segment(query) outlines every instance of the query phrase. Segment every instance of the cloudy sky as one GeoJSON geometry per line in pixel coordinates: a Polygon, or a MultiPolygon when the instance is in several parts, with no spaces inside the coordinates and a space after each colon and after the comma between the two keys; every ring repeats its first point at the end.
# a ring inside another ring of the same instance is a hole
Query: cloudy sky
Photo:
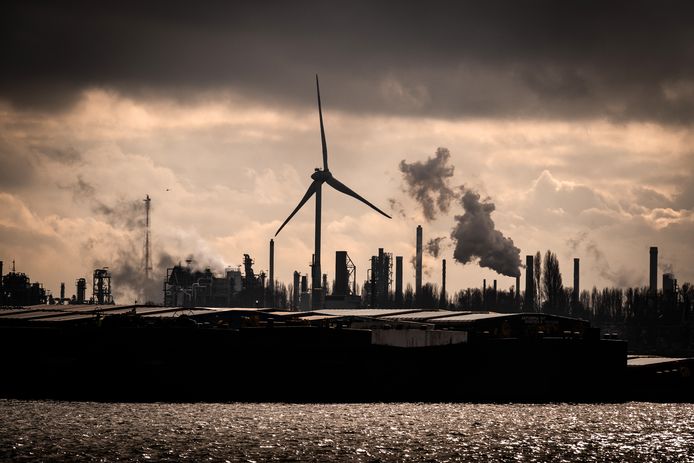
{"type": "MultiPolygon", "coordinates": [[[[88,277],[96,266],[110,266],[121,303],[134,298],[126,275],[142,267],[142,198],[151,195],[153,246],[157,271],[192,254],[199,265],[237,266],[246,252],[256,259],[256,269],[268,269],[268,240],[302,197],[322,159],[313,75],[320,75],[331,171],[337,178],[394,216],[390,221],[349,197],[323,189],[323,266],[332,279],[335,250],[348,250],[363,281],[369,257],[381,247],[408,260],[414,253],[416,224],[423,224],[425,239],[443,237],[440,257],[425,256],[428,282],[440,283],[440,258],[448,259],[449,289],[481,285],[482,278],[495,279],[506,289],[514,281],[476,263],[454,263],[452,234],[464,212],[461,191],[474,191],[484,203],[496,205],[490,216],[502,238],[512,240],[521,257],[551,248],[558,255],[565,281],[570,284],[572,257],[582,258],[582,286],[646,284],[649,245],[660,246],[661,270],[674,271],[680,282],[694,280],[694,135],[694,33],[691,2],[548,2],[205,2],[20,2],[5,4],[0,21],[0,258],[56,292],[64,280],[71,295],[75,278],[88,277]],[[448,149],[446,184],[454,193],[448,206],[430,215],[411,194],[401,167],[436,159],[438,148],[448,149]]],[[[277,279],[289,282],[295,269],[307,274],[313,245],[313,206],[309,203],[276,238],[277,279]]],[[[406,267],[405,279],[414,282],[413,268],[406,267]]]]}

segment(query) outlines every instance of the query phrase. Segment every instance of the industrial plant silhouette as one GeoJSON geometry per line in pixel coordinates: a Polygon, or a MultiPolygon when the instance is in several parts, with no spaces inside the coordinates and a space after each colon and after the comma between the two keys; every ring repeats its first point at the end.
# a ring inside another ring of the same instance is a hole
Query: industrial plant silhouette
{"type": "MultiPolygon", "coordinates": [[[[481,289],[458,290],[450,297],[446,287],[446,259],[442,259],[441,292],[433,283],[423,283],[423,226],[416,227],[415,288],[403,289],[403,256],[394,256],[382,248],[372,257],[360,298],[356,286],[356,267],[344,250],[336,251],[335,283],[329,296],[326,274],[321,271],[322,184],[357,199],[384,216],[391,217],[331,175],[318,76],[315,77],[323,159],[322,169],[316,167],[305,195],[275,233],[275,237],[315,194],[315,246],[311,269],[312,286],[295,270],[291,302],[284,286],[278,299],[274,270],[274,239],[269,242],[269,285],[264,271],[255,272],[250,254],[244,254],[244,270],[229,268],[219,277],[209,268],[197,268],[192,258],[166,269],[163,304],[116,304],[112,294],[110,267],[94,269],[92,298],[87,298],[85,277],[76,281],[77,296],[66,297],[64,282],[58,299],[15,269],[5,275],[0,260],[0,349],[7,353],[0,365],[6,374],[0,385],[0,396],[112,400],[425,401],[513,400],[517,401],[694,400],[694,358],[688,358],[694,350],[694,289],[686,283],[679,287],[673,274],[664,272],[662,291],[658,291],[658,248],[650,248],[650,287],[624,294],[619,291],[580,291],[580,259],[574,258],[573,288],[564,288],[556,254],[548,250],[543,263],[540,254],[526,256],[524,295],[520,289],[520,268],[506,274],[516,282],[507,292],[483,279],[481,289]],[[668,359],[640,354],[673,355],[668,359]],[[661,337],[672,341],[668,350],[661,337]]],[[[144,266],[134,279],[148,284],[152,281],[150,195],[144,199],[144,266]]],[[[520,251],[488,222],[485,231],[501,239],[515,270],[520,251]]],[[[469,195],[473,206],[481,205],[485,221],[495,206],[469,195]]]]}
{"type": "Polygon", "coordinates": [[[312,308],[318,308],[322,307],[323,293],[321,279],[322,275],[321,266],[321,219],[322,197],[322,184],[326,183],[338,191],[352,197],[364,203],[387,218],[391,217],[335,178],[328,168],[328,153],[323,118],[318,75],[316,75],[316,86],[320,125],[323,160],[323,169],[316,168],[311,177],[313,181],[297,206],[282,224],[274,235],[277,236],[283,228],[307,201],[315,194],[315,243],[312,270],[312,308]]]}

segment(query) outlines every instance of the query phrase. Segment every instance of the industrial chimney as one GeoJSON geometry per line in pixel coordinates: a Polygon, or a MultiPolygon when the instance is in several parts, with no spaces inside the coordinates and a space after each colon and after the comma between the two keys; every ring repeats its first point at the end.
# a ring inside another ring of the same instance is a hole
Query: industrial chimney
{"type": "Polygon", "coordinates": [[[275,307],[275,291],[274,268],[274,239],[271,239],[269,245],[269,292],[271,301],[270,305],[271,309],[275,307]]]}
{"type": "Polygon", "coordinates": [[[525,294],[525,298],[523,310],[525,312],[529,312],[534,311],[535,299],[534,276],[534,268],[533,255],[526,255],[526,273],[525,294]]]}
{"type": "Polygon", "coordinates": [[[516,275],[515,288],[515,299],[518,300],[520,299],[520,275],[518,275],[517,277],[516,275]]]}
{"type": "Polygon", "coordinates": [[[658,254],[658,247],[650,247],[650,280],[649,291],[652,297],[655,297],[657,294],[657,276],[658,254]]]}
{"type": "Polygon", "coordinates": [[[395,300],[397,305],[402,304],[403,300],[403,256],[396,256],[396,263],[395,300]]]}
{"type": "Polygon", "coordinates": [[[294,310],[299,310],[299,296],[301,291],[300,282],[300,275],[298,271],[294,271],[293,278],[293,298],[292,303],[293,301],[292,308],[294,310]]]}
{"type": "Polygon", "coordinates": [[[61,282],[60,287],[60,303],[61,305],[64,304],[65,298],[65,283],[63,282],[61,282]]]}
{"type": "Polygon", "coordinates": [[[446,259],[442,259],[442,287],[441,294],[442,308],[447,308],[446,286],[446,259]]]}
{"type": "Polygon", "coordinates": [[[574,304],[578,304],[580,293],[580,262],[579,258],[574,258],[574,272],[573,295],[573,300],[574,304]]]}
{"type": "Polygon", "coordinates": [[[415,289],[415,293],[416,301],[421,301],[422,273],[422,240],[423,242],[422,233],[422,226],[418,224],[416,231],[416,272],[415,289]]]}
{"type": "Polygon", "coordinates": [[[336,251],[335,258],[335,281],[332,294],[338,296],[346,296],[349,292],[349,274],[347,264],[347,251],[336,251]]]}

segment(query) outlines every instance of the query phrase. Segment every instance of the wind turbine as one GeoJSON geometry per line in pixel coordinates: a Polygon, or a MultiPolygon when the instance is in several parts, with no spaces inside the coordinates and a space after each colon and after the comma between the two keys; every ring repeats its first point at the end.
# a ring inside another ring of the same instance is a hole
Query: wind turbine
{"type": "Polygon", "coordinates": [[[315,240],[314,261],[312,271],[312,309],[320,308],[322,299],[320,294],[322,290],[321,274],[321,216],[322,184],[326,183],[338,191],[354,198],[364,203],[387,218],[391,217],[335,178],[329,170],[328,165],[328,156],[325,132],[323,122],[318,75],[316,75],[316,85],[320,124],[323,160],[323,169],[316,168],[311,177],[313,181],[297,206],[276,232],[275,237],[308,200],[315,194],[315,240]]]}

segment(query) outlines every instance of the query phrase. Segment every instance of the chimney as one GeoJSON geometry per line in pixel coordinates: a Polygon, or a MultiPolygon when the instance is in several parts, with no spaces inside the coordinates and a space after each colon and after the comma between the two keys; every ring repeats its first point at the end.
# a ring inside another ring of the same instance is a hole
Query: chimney
{"type": "Polygon", "coordinates": [[[579,258],[574,258],[574,269],[573,300],[574,304],[578,304],[580,293],[580,280],[579,282],[580,276],[580,262],[579,258]]]}
{"type": "Polygon", "coordinates": [[[292,310],[299,310],[299,296],[301,291],[300,282],[300,275],[298,271],[294,271],[293,278],[293,299],[292,310]]]}
{"type": "Polygon", "coordinates": [[[518,300],[520,299],[520,275],[518,275],[516,276],[515,287],[515,299],[518,300]]]}
{"type": "Polygon", "coordinates": [[[61,282],[60,287],[60,303],[61,305],[64,303],[65,299],[65,283],[63,282],[61,282]]]}
{"type": "Polygon", "coordinates": [[[402,304],[403,300],[403,256],[396,256],[396,269],[395,294],[396,304],[402,304]]]}
{"type": "Polygon", "coordinates": [[[446,287],[446,259],[442,259],[442,286],[441,297],[442,305],[444,309],[447,308],[446,287]]]}
{"type": "Polygon", "coordinates": [[[482,300],[482,304],[483,308],[486,308],[487,307],[487,303],[488,301],[486,295],[487,297],[486,280],[487,279],[483,279],[483,283],[482,300]]]}
{"type": "Polygon", "coordinates": [[[422,226],[418,224],[416,231],[416,270],[415,291],[415,295],[416,301],[420,301],[421,294],[422,280],[422,226]]]}
{"type": "Polygon", "coordinates": [[[493,283],[493,306],[496,310],[497,304],[497,280],[495,279],[494,278],[493,283]]]}
{"type": "Polygon", "coordinates": [[[335,283],[333,289],[332,294],[338,296],[346,296],[349,292],[349,275],[347,265],[347,251],[336,251],[335,258],[335,283]]]}
{"type": "Polygon", "coordinates": [[[275,291],[274,268],[274,239],[271,238],[269,248],[269,284],[270,292],[269,290],[271,300],[270,307],[273,308],[275,307],[275,291]]]}
{"type": "Polygon", "coordinates": [[[658,247],[650,247],[650,282],[649,291],[652,297],[655,297],[657,294],[657,276],[658,254],[658,247]]]}
{"type": "Polygon", "coordinates": [[[530,312],[534,311],[535,301],[534,274],[534,268],[533,255],[526,255],[526,273],[525,294],[525,298],[523,312],[530,312]]]}

